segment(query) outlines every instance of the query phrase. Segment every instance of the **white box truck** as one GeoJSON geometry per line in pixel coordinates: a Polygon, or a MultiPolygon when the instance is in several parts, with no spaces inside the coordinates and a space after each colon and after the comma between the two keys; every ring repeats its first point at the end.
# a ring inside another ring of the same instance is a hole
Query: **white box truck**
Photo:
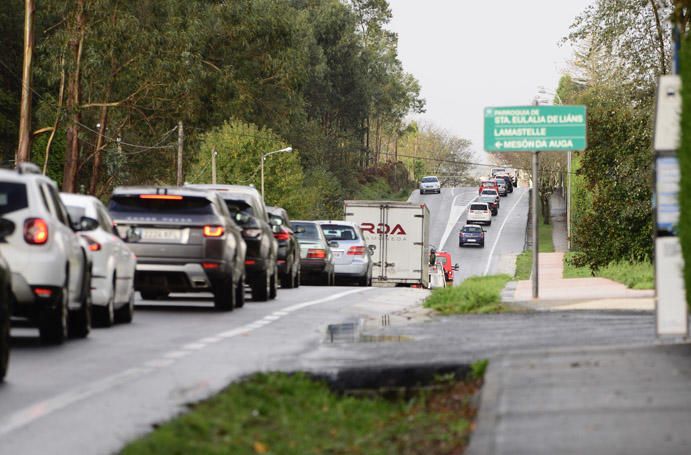
{"type": "Polygon", "coordinates": [[[373,281],[381,283],[391,283],[406,286],[419,285],[427,289],[429,282],[429,210],[425,204],[390,201],[345,201],[345,220],[359,224],[365,238],[366,243],[372,252],[373,266],[373,281]]]}

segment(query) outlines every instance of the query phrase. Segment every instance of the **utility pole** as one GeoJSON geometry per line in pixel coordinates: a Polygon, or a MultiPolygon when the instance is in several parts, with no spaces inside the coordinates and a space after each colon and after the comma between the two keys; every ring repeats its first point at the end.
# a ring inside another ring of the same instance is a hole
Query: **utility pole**
{"type": "Polygon", "coordinates": [[[216,160],[217,152],[215,147],[213,147],[211,152],[212,178],[212,184],[216,184],[217,183],[217,179],[216,160]]]}
{"type": "Polygon", "coordinates": [[[23,63],[21,95],[20,110],[19,139],[17,152],[15,158],[15,164],[30,160],[31,140],[31,111],[32,63],[34,40],[33,26],[34,22],[35,5],[34,0],[25,0],[24,42],[23,63]]]}
{"type": "Polygon", "coordinates": [[[183,127],[183,122],[179,120],[178,125],[178,138],[177,161],[176,185],[181,186],[183,182],[183,170],[182,166],[183,156],[184,132],[183,127]]]}
{"type": "Polygon", "coordinates": [[[532,158],[532,171],[533,185],[531,197],[532,201],[532,212],[531,216],[532,230],[532,241],[533,245],[532,258],[532,293],[533,299],[537,299],[539,296],[539,281],[538,277],[539,269],[538,263],[539,253],[539,239],[538,232],[539,228],[538,223],[538,204],[539,178],[538,174],[539,170],[539,152],[534,152],[532,158]]]}
{"type": "Polygon", "coordinates": [[[566,210],[567,222],[567,248],[570,252],[571,248],[571,219],[572,203],[571,198],[572,194],[571,190],[572,186],[572,153],[570,150],[567,155],[567,175],[568,179],[567,184],[566,210]]]}

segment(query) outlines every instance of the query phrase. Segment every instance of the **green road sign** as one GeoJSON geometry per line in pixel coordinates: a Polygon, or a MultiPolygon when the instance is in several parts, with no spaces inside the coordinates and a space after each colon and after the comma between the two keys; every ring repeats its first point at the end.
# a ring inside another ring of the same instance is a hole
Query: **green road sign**
{"type": "Polygon", "coordinates": [[[584,151],[587,145],[586,134],[586,107],[574,105],[549,105],[545,106],[491,107],[485,108],[484,118],[485,120],[484,147],[487,152],[524,152],[547,151],[584,151]]]}

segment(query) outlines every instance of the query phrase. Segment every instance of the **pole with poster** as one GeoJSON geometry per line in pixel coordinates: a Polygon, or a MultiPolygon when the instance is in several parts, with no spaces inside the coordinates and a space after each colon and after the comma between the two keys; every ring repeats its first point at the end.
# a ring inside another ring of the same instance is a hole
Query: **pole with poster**
{"type": "Polygon", "coordinates": [[[688,316],[683,275],[684,264],[678,233],[679,211],[679,188],[680,172],[677,154],[680,136],[681,84],[679,75],[666,75],[660,77],[657,90],[654,140],[655,158],[655,193],[654,197],[655,215],[655,270],[656,304],[656,333],[658,337],[688,337],[689,331],[688,316]]]}

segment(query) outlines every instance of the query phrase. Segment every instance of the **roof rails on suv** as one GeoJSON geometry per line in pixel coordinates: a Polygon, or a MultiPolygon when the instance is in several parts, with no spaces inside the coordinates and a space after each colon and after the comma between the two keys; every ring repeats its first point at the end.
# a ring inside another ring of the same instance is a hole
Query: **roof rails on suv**
{"type": "Polygon", "coordinates": [[[16,171],[20,174],[42,174],[41,170],[36,164],[28,162],[21,162],[16,165],[16,171]]]}

